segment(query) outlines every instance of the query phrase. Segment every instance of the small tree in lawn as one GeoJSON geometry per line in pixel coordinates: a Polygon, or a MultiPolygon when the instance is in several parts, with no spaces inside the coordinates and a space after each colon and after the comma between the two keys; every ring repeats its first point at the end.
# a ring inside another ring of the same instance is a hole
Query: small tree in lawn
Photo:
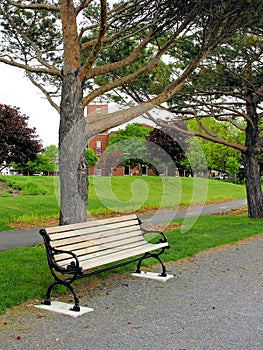
{"type": "Polygon", "coordinates": [[[45,148],[42,153],[39,153],[34,161],[29,161],[27,164],[27,169],[24,169],[33,173],[36,172],[42,172],[46,175],[54,174],[55,173],[57,169],[58,155],[58,149],[56,145],[52,145],[45,147],[45,148]]]}
{"type": "Polygon", "coordinates": [[[87,166],[88,169],[94,167],[96,164],[99,158],[98,157],[94,152],[92,149],[88,148],[87,148],[85,152],[85,154],[87,166]]]}
{"type": "Polygon", "coordinates": [[[133,168],[137,168],[141,176],[142,170],[142,164],[149,164],[148,150],[146,144],[146,140],[150,133],[153,128],[146,127],[142,124],[138,123],[134,123],[129,125],[128,125],[123,129],[118,130],[110,135],[108,144],[107,153],[109,158],[110,153],[117,154],[121,151],[122,157],[122,163],[133,168]]]}
{"type": "MultiPolygon", "coordinates": [[[[176,136],[173,137],[165,132],[166,131],[158,128],[154,128],[150,133],[147,140],[160,146],[170,157],[173,162],[172,166],[174,169],[174,164],[175,164],[180,174],[182,175],[183,166],[182,165],[186,157],[183,147],[186,151],[186,144],[185,140],[180,139],[179,144],[176,140],[176,136]]],[[[154,148],[153,150],[150,143],[148,149],[149,158],[151,157],[154,159],[157,155],[154,148]]],[[[158,159],[156,163],[162,161],[162,159],[158,159]]],[[[159,158],[160,157],[162,153],[159,154],[159,158]]],[[[168,165],[170,164],[165,164],[168,165]]]]}
{"type": "Polygon", "coordinates": [[[113,144],[113,147],[109,147],[108,150],[107,148],[100,158],[97,164],[96,163],[97,167],[101,169],[101,173],[106,176],[111,176],[114,169],[119,166],[123,164],[124,156],[123,152],[118,149],[118,146],[116,149],[113,144]]]}
{"type": "Polygon", "coordinates": [[[35,132],[35,128],[30,128],[28,125],[28,116],[22,115],[18,108],[13,108],[9,106],[0,104],[0,170],[7,166],[11,163],[17,163],[22,169],[26,165],[29,160],[35,160],[37,156],[37,153],[41,151],[42,147],[41,142],[37,139],[38,137],[35,132]]]}

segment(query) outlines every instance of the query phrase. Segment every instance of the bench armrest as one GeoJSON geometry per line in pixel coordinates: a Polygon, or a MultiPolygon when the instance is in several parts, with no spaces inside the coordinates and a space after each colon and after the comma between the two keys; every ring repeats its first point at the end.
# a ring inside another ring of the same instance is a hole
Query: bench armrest
{"type": "Polygon", "coordinates": [[[141,229],[143,232],[143,234],[144,236],[149,234],[150,235],[158,235],[160,236],[157,242],[153,242],[156,244],[161,243],[168,243],[168,241],[166,235],[165,236],[164,232],[156,230],[148,230],[144,228],[141,227],[141,229]]]}
{"type": "Polygon", "coordinates": [[[77,257],[74,253],[70,251],[66,251],[57,249],[51,248],[52,262],[54,265],[54,267],[57,271],[62,273],[63,274],[67,274],[65,273],[72,274],[83,272],[82,271],[81,267],[80,269],[79,261],[77,257]],[[65,255],[66,254],[71,256],[73,260],[68,264],[66,268],[60,266],[59,264],[60,263],[55,261],[54,257],[59,255],[61,254],[65,255]]]}
{"type": "Polygon", "coordinates": [[[64,274],[75,274],[82,273],[82,269],[79,264],[79,261],[77,257],[73,252],[69,251],[62,250],[54,248],[50,245],[51,240],[49,236],[44,229],[42,229],[38,232],[42,235],[46,249],[46,251],[48,262],[50,269],[54,268],[57,272],[64,274]],[[61,266],[60,266],[58,262],[56,262],[55,257],[56,256],[60,255],[61,254],[65,254],[69,255],[73,259],[66,268],[61,266]]]}

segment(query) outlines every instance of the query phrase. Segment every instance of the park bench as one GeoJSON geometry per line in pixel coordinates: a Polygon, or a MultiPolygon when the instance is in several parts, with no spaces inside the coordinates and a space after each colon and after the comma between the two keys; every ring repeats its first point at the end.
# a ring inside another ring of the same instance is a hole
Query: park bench
{"type": "Polygon", "coordinates": [[[85,277],[90,276],[134,262],[137,262],[136,274],[141,274],[141,264],[144,259],[151,257],[157,259],[161,263],[162,269],[160,276],[164,278],[167,276],[165,266],[159,256],[169,247],[166,237],[163,232],[148,231],[141,227],[141,223],[139,219],[135,214],[128,215],[61,226],[44,228],[39,231],[43,237],[45,245],[49,267],[55,281],[49,286],[46,293],[46,297],[42,304],[51,305],[51,291],[54,286],[60,284],[66,286],[73,294],[75,304],[71,310],[80,312],[79,299],[74,289],[71,284],[76,280],[85,277]],[[148,242],[145,235],[154,236],[155,242],[148,242]]]}

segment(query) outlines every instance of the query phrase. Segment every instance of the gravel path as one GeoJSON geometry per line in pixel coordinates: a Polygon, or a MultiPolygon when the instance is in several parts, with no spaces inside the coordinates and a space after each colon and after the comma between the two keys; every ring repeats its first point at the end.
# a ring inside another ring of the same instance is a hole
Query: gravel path
{"type": "MultiPolygon", "coordinates": [[[[29,305],[9,310],[7,314],[1,317],[0,338],[0,349],[17,350],[21,349],[88,350],[185,350],[263,350],[263,234],[256,238],[248,240],[237,245],[212,250],[199,254],[193,258],[168,265],[168,272],[176,274],[175,278],[165,283],[126,276],[111,275],[101,286],[90,293],[81,296],[81,304],[94,308],[94,312],[76,318],[55,314],[37,309],[29,305]]],[[[90,282],[86,281],[87,289],[90,282]]]]}

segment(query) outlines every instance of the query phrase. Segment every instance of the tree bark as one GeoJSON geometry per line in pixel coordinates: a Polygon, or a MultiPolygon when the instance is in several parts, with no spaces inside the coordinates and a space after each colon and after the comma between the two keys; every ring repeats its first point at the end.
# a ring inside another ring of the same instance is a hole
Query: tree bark
{"type": "Polygon", "coordinates": [[[243,157],[245,165],[246,183],[247,198],[248,208],[248,214],[249,218],[263,218],[263,201],[261,185],[260,176],[260,169],[258,161],[258,155],[253,152],[250,156],[247,152],[243,157]]]}
{"type": "Polygon", "coordinates": [[[79,71],[80,63],[80,47],[78,39],[77,23],[73,0],[60,0],[60,13],[62,25],[64,54],[63,60],[62,83],[60,114],[59,143],[60,200],[60,225],[68,224],[86,221],[87,217],[88,183],[87,170],[85,156],[85,150],[87,143],[87,139],[85,133],[85,124],[83,102],[83,82],[80,77],[79,71]]]}
{"type": "Polygon", "coordinates": [[[259,135],[259,129],[258,125],[259,121],[259,117],[256,110],[257,102],[256,103],[257,96],[249,92],[246,97],[247,101],[246,105],[247,109],[247,113],[250,119],[247,124],[246,133],[246,144],[247,150],[242,154],[243,156],[246,179],[246,185],[248,208],[248,214],[249,218],[263,218],[263,198],[260,175],[260,168],[258,158],[259,150],[257,147],[257,142],[259,135]]]}
{"type": "Polygon", "coordinates": [[[87,220],[88,181],[85,154],[86,143],[84,110],[82,101],[83,97],[82,84],[77,74],[69,72],[63,75],[62,90],[60,127],[59,132],[59,169],[61,182],[60,185],[60,225],[82,222],[87,220]]]}

